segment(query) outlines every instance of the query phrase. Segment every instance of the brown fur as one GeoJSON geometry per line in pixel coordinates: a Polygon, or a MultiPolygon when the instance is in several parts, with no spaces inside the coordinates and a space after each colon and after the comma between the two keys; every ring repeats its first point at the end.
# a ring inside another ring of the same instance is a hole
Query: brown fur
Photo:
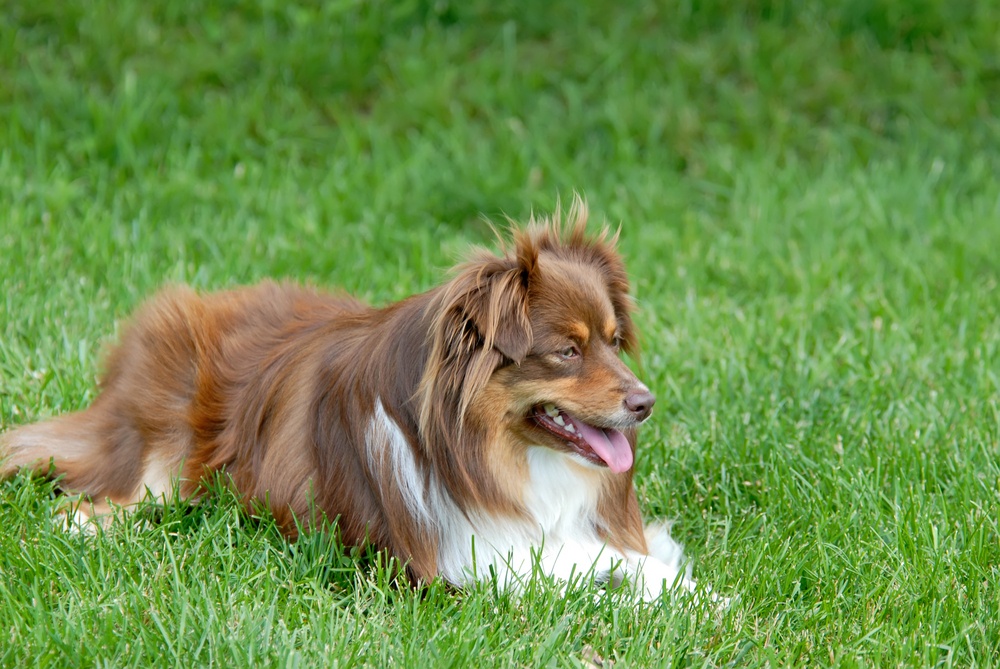
{"type": "MultiPolygon", "coordinates": [[[[422,471],[431,472],[463,512],[515,517],[524,513],[525,450],[528,444],[561,445],[526,419],[533,406],[556,396],[576,414],[598,424],[619,408],[636,379],[619,358],[617,348],[634,353],[636,344],[626,272],[606,231],[594,239],[585,235],[586,209],[577,201],[565,225],[557,217],[516,231],[500,257],[480,250],[441,287],[377,310],[352,299],[274,283],[202,296],[182,287],[164,291],[141,309],[108,360],[98,399],[82,412],[14,430],[0,438],[0,456],[5,456],[4,475],[23,467],[46,470],[51,461],[64,489],[90,497],[97,513],[107,511],[106,500],[126,506],[143,498],[147,489],[167,494],[178,477],[181,496],[195,496],[206,474],[224,471],[245,500],[263,500],[288,534],[296,533],[296,519],[308,520],[311,507],[337,523],[348,544],[370,543],[406,561],[416,579],[436,574],[437,546],[433,529],[415,523],[400,490],[379,474],[388,463],[369,463],[365,433],[378,400],[405,436],[422,471]],[[570,374],[551,358],[569,340],[582,348],[582,363],[570,374]]],[[[606,541],[620,549],[645,553],[646,545],[630,472],[594,471],[591,480],[601,488],[597,522],[606,541]]]]}

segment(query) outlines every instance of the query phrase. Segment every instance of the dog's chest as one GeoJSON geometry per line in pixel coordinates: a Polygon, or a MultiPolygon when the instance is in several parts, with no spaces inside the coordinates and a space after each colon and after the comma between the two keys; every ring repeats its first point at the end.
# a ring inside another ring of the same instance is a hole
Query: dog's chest
{"type": "Polygon", "coordinates": [[[524,503],[530,519],[547,539],[570,539],[589,538],[594,534],[599,490],[597,478],[594,473],[571,461],[566,455],[544,447],[532,447],[527,452],[529,476],[524,493],[524,503]]]}

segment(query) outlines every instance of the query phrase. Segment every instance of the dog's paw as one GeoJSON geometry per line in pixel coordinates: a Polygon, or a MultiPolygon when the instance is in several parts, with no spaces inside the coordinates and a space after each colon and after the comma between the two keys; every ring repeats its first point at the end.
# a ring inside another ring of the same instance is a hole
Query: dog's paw
{"type": "Polygon", "coordinates": [[[96,535],[100,530],[105,529],[110,521],[111,516],[107,513],[102,514],[97,512],[93,504],[83,500],[75,499],[69,499],[56,511],[56,523],[66,532],[91,536],[96,535]]]}

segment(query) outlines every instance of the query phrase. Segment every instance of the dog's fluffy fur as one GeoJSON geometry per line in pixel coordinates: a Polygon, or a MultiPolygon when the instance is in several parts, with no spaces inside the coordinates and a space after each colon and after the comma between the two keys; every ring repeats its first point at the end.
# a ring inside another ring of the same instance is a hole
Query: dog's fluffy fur
{"type": "Polygon", "coordinates": [[[130,505],[149,495],[195,497],[207,473],[224,472],[246,502],[264,502],[290,536],[308,518],[335,520],[346,544],[370,544],[398,558],[416,581],[440,576],[457,585],[497,573],[502,585],[516,585],[537,566],[560,579],[589,574],[616,583],[628,576],[643,597],[654,598],[672,586],[694,587],[682,566],[681,550],[661,526],[648,531],[642,523],[632,481],[635,429],[648,415],[654,399],[618,356],[636,347],[627,276],[611,235],[586,236],[586,208],[577,200],[566,220],[534,221],[513,235],[499,256],[480,250],[440,287],[378,310],[351,299],[273,283],[201,297],[182,287],[164,292],[144,307],[109,358],[98,399],[85,411],[17,429],[0,438],[4,475],[26,467],[60,476],[62,489],[86,499],[87,516],[102,516],[115,505],[130,505]]]}

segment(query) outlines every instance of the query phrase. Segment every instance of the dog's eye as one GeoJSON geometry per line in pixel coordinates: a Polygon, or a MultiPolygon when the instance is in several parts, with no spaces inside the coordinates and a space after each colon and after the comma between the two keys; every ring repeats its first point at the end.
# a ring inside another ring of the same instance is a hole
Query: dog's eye
{"type": "Polygon", "coordinates": [[[568,360],[574,359],[580,356],[580,350],[575,346],[569,346],[569,347],[562,349],[557,354],[561,359],[568,360]]]}
{"type": "Polygon", "coordinates": [[[621,335],[614,335],[611,340],[611,346],[617,350],[621,348],[623,341],[621,335]]]}

